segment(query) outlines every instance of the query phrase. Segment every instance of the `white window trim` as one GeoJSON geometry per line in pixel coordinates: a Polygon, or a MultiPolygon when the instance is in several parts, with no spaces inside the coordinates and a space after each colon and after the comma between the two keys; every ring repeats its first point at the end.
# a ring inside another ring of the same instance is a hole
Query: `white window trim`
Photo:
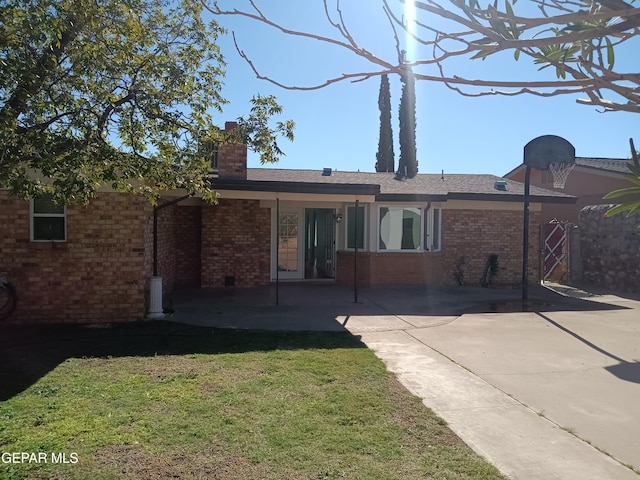
{"type": "Polygon", "coordinates": [[[417,253],[425,251],[424,246],[425,242],[424,235],[424,215],[426,204],[379,204],[377,209],[376,224],[376,238],[375,247],[377,252],[384,253],[417,253]],[[402,208],[400,209],[411,208],[418,209],[420,212],[420,246],[416,249],[380,249],[380,226],[381,214],[380,212],[382,208],[402,208]]]}
{"type": "MultiPolygon", "coordinates": [[[[369,220],[368,209],[366,204],[359,204],[358,207],[363,209],[363,236],[362,243],[363,247],[357,249],[360,251],[367,251],[367,236],[369,220]]],[[[349,220],[348,209],[351,207],[356,208],[355,202],[351,204],[345,204],[344,209],[344,217],[343,219],[345,227],[344,230],[344,241],[345,251],[355,251],[355,248],[350,248],[348,241],[349,226],[348,224],[349,220]]]]}
{"type": "MultiPolygon", "coordinates": [[[[439,206],[433,206],[423,209],[423,215],[426,215],[427,228],[426,229],[428,233],[426,238],[424,240],[424,250],[430,252],[440,252],[442,249],[442,208],[439,206]],[[439,228],[438,235],[438,248],[433,250],[433,241],[434,219],[435,210],[437,211],[439,228]]],[[[423,229],[423,236],[424,234],[424,227],[423,229]]]]}
{"type": "Polygon", "coordinates": [[[67,215],[66,204],[63,208],[63,213],[34,213],[34,201],[32,198],[30,201],[30,241],[33,242],[46,242],[44,243],[58,242],[62,243],[67,241],[67,215]],[[64,239],[55,239],[51,240],[47,239],[35,239],[34,236],[35,229],[34,226],[34,222],[35,218],[64,218],[64,239]]]}

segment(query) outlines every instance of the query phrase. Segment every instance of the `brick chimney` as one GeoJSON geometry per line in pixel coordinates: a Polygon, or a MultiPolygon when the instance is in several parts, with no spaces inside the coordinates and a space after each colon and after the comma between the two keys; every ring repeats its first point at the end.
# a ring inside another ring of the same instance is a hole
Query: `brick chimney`
{"type": "MultiPolygon", "coordinates": [[[[218,178],[237,179],[246,180],[247,176],[247,145],[243,143],[221,144],[218,150],[218,157],[217,161],[218,173],[218,178]]],[[[230,121],[225,123],[225,133],[238,128],[237,122],[230,121]]]]}

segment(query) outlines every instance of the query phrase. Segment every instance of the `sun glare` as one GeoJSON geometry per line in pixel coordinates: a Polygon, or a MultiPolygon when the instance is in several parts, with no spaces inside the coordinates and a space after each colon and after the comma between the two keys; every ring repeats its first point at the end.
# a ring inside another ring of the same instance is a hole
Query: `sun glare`
{"type": "Polygon", "coordinates": [[[405,0],[404,16],[404,20],[407,32],[405,38],[406,60],[409,61],[414,61],[415,59],[416,42],[414,38],[416,31],[415,18],[416,20],[416,9],[414,0],[405,0]]]}

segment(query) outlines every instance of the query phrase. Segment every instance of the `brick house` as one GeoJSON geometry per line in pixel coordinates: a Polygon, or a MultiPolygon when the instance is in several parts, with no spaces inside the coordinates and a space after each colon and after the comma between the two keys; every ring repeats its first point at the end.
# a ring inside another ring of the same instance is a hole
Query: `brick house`
{"type": "MultiPolygon", "coordinates": [[[[354,259],[360,286],[391,284],[456,284],[456,273],[463,269],[465,284],[479,284],[490,253],[499,255],[500,269],[495,284],[519,284],[521,279],[523,215],[523,184],[490,175],[441,175],[421,174],[410,180],[396,179],[395,174],[304,170],[247,169],[245,145],[224,145],[219,150],[211,183],[219,193],[219,203],[212,206],[179,191],[167,192],[156,209],[141,197],[103,190],[87,206],[57,206],[42,199],[22,201],[0,190],[0,269],[18,290],[18,306],[9,320],[15,322],[91,322],[132,321],[144,318],[149,307],[151,276],[159,275],[165,294],[177,287],[253,287],[279,281],[301,281],[321,278],[345,284],[354,282],[354,259]]],[[[558,192],[531,187],[530,230],[539,224],[542,204],[575,202],[574,198],[558,192]]],[[[538,236],[532,233],[529,240],[530,282],[538,279],[538,236]]]]}
{"type": "MultiPolygon", "coordinates": [[[[570,222],[577,225],[580,210],[585,206],[615,203],[615,201],[602,199],[604,195],[614,190],[629,187],[629,180],[624,177],[630,173],[626,165],[632,160],[627,159],[576,157],[574,167],[567,178],[564,189],[557,189],[553,187],[553,177],[551,171],[531,170],[530,184],[535,186],[568,194],[577,197],[577,201],[573,203],[546,203],[542,205],[540,223],[548,223],[554,219],[570,222]]],[[[523,163],[506,174],[505,178],[524,183],[525,167],[523,163]]]]}

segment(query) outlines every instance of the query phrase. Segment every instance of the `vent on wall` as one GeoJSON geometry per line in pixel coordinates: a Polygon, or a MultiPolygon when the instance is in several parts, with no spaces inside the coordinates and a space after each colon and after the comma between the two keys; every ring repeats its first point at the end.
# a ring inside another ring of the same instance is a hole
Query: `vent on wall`
{"type": "Polygon", "coordinates": [[[494,183],[494,187],[496,190],[503,191],[507,191],[507,182],[503,180],[499,180],[494,183]]]}

